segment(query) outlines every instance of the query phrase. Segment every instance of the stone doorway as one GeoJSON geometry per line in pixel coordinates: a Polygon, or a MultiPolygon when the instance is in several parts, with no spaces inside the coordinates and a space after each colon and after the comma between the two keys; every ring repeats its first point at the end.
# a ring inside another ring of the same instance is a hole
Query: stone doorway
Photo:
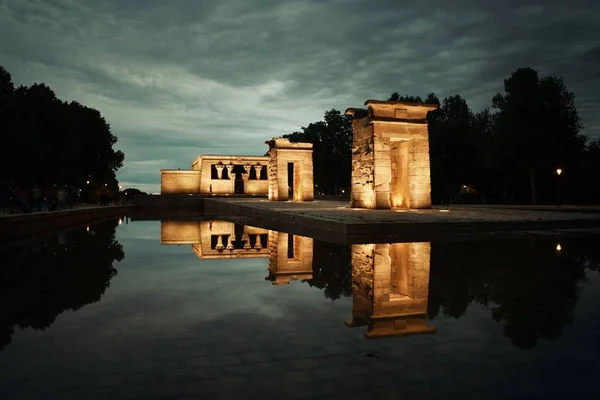
{"type": "Polygon", "coordinates": [[[392,141],[390,145],[391,174],[390,191],[390,199],[391,207],[396,208],[410,208],[409,177],[408,173],[409,159],[409,141],[392,141]]]}
{"type": "Polygon", "coordinates": [[[243,165],[235,165],[232,170],[233,179],[235,179],[234,184],[234,194],[244,194],[245,192],[245,183],[243,177],[243,175],[245,172],[243,165]]]}

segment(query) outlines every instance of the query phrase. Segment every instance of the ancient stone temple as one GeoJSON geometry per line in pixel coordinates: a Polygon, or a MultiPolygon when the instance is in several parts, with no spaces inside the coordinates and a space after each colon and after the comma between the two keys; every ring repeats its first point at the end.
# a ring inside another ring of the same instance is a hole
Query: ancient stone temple
{"type": "Polygon", "coordinates": [[[235,194],[266,195],[268,191],[268,178],[267,169],[269,158],[264,156],[201,155],[193,162],[191,170],[161,170],[161,194],[235,194]]]}
{"type": "Polygon", "coordinates": [[[270,141],[264,142],[269,146],[268,189],[268,200],[281,201],[291,200],[296,201],[314,201],[313,161],[312,156],[314,146],[310,143],[295,143],[283,138],[274,138],[270,141]]]}
{"type": "Polygon", "coordinates": [[[418,209],[431,207],[431,193],[428,127],[426,117],[428,112],[437,106],[414,103],[368,100],[364,103],[367,109],[348,108],[345,113],[353,117],[353,131],[351,207],[375,209],[405,208],[418,209]]]}
{"type": "Polygon", "coordinates": [[[286,284],[294,280],[311,279],[313,270],[313,239],[306,237],[273,231],[251,226],[224,221],[207,221],[161,221],[161,244],[173,245],[190,244],[194,252],[201,259],[263,258],[269,258],[268,275],[266,279],[275,284],[286,284]]]}
{"type": "Polygon", "coordinates": [[[429,287],[430,255],[430,242],[416,243],[371,244],[363,245],[352,245],[353,320],[346,322],[349,327],[368,325],[366,337],[371,338],[435,332],[435,328],[427,324],[426,318],[429,287]]]}

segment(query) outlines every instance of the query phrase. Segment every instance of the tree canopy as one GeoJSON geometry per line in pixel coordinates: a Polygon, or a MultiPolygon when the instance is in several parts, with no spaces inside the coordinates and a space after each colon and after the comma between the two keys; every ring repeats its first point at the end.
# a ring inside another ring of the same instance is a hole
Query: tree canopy
{"type": "Polygon", "coordinates": [[[35,83],[29,87],[21,85],[15,88],[10,73],[0,65],[0,128],[2,132],[0,139],[0,173],[2,179],[16,182],[23,185],[34,185],[60,184],[81,187],[90,181],[117,188],[116,171],[123,166],[124,155],[120,150],[113,150],[118,138],[111,133],[110,126],[98,110],[83,105],[75,101],[67,102],[59,99],[51,88],[42,83],[35,83]]]}
{"type": "Polygon", "coordinates": [[[307,142],[313,144],[314,181],[317,193],[328,194],[339,194],[341,190],[347,190],[350,186],[351,164],[352,130],[351,119],[337,110],[333,109],[325,112],[324,120],[312,123],[298,131],[282,136],[294,142],[307,142]]]}

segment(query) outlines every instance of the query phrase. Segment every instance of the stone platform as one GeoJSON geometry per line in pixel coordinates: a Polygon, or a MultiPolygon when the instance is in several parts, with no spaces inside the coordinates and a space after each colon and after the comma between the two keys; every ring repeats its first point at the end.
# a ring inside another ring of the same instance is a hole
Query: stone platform
{"type": "Polygon", "coordinates": [[[442,239],[448,236],[458,237],[462,235],[483,234],[487,235],[529,230],[570,229],[585,229],[600,228],[600,213],[554,210],[526,210],[503,208],[456,206],[445,208],[436,207],[424,210],[373,210],[349,208],[347,202],[318,200],[311,202],[273,202],[263,199],[243,199],[205,198],[204,209],[205,218],[221,219],[315,238],[332,242],[347,243],[383,243],[393,241],[426,241],[442,239]]]}

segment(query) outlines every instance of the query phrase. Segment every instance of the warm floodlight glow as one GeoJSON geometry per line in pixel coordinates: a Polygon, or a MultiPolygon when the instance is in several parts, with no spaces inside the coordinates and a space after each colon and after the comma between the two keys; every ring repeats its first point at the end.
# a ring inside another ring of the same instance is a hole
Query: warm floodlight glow
{"type": "Polygon", "coordinates": [[[559,244],[557,244],[556,249],[557,251],[561,251],[562,249],[561,245],[559,244]]]}
{"type": "Polygon", "coordinates": [[[395,209],[399,208],[418,209],[427,209],[431,207],[431,189],[428,126],[424,122],[427,112],[437,107],[434,106],[401,104],[397,102],[367,101],[368,110],[361,111],[348,109],[347,115],[352,115],[353,138],[352,145],[352,180],[351,189],[352,193],[351,206],[369,209],[395,209]],[[398,128],[400,123],[403,128],[398,128]]]}
{"type": "Polygon", "coordinates": [[[448,212],[451,210],[445,209],[441,209],[438,211],[443,212],[448,212]]]}
{"type": "Polygon", "coordinates": [[[406,210],[402,209],[399,209],[394,211],[398,212],[406,212],[406,210]]]}
{"type": "Polygon", "coordinates": [[[121,218],[119,218],[118,223],[119,225],[123,223],[121,222],[123,222],[121,218]]]}
{"type": "Polygon", "coordinates": [[[89,226],[87,226],[86,229],[87,232],[91,231],[90,230],[89,226]]]}
{"type": "Polygon", "coordinates": [[[560,168],[556,169],[557,176],[558,175],[560,176],[562,174],[562,170],[563,169],[560,168]]]}

